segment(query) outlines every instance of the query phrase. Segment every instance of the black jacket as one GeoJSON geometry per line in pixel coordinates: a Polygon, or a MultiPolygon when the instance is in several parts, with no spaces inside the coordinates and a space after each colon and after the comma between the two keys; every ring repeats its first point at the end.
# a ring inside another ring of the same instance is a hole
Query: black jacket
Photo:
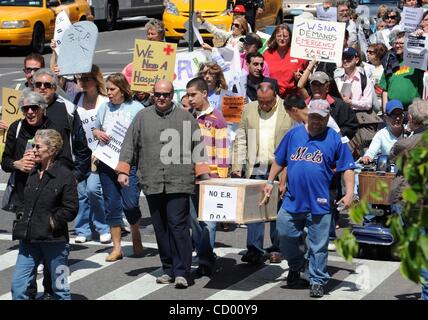
{"type": "Polygon", "coordinates": [[[330,104],[331,112],[330,110],[331,115],[336,122],[339,127],[341,131],[342,136],[346,136],[351,141],[357,131],[359,124],[354,110],[347,104],[342,100],[335,97],[331,97],[334,99],[334,103],[330,104]]]}
{"type": "Polygon", "coordinates": [[[13,240],[23,240],[31,242],[69,242],[68,227],[67,223],[73,221],[78,212],[78,201],[77,186],[75,178],[73,174],[64,164],[59,161],[55,161],[52,165],[43,175],[42,179],[39,178],[37,167],[30,172],[25,189],[24,211],[22,217],[18,220],[14,222],[13,235],[13,240]],[[49,224],[52,219],[54,227],[49,224]]]}
{"type": "Polygon", "coordinates": [[[66,164],[73,163],[69,144],[67,139],[67,135],[64,129],[59,127],[49,119],[45,117],[41,126],[34,127],[29,125],[25,119],[22,122],[18,137],[16,137],[18,125],[21,120],[18,120],[11,124],[7,134],[7,138],[1,164],[2,169],[6,172],[15,172],[15,187],[11,197],[11,202],[14,206],[16,211],[21,211],[24,204],[24,188],[29,174],[24,172],[14,169],[13,162],[20,160],[25,152],[27,141],[33,138],[37,130],[42,129],[54,129],[60,133],[64,141],[64,146],[62,152],[58,155],[58,159],[66,164]]]}
{"type": "Polygon", "coordinates": [[[92,153],[87,144],[86,135],[81,123],[81,120],[76,109],[70,114],[67,110],[66,103],[72,104],[68,101],[66,102],[57,96],[53,103],[49,105],[46,111],[48,118],[58,126],[64,129],[67,135],[67,144],[70,145],[70,137],[71,139],[71,157],[72,161],[66,164],[72,170],[77,180],[80,181],[84,180],[90,172],[91,160],[91,155],[92,153]]]}

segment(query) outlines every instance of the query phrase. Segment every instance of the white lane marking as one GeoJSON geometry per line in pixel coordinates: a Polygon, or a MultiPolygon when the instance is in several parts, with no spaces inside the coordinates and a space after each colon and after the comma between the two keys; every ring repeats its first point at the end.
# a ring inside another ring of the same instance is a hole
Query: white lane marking
{"type": "MultiPolygon", "coordinates": [[[[105,295],[98,298],[97,300],[138,300],[168,285],[168,284],[156,284],[156,278],[162,275],[163,269],[159,268],[154,271],[139,278],[105,295]]],[[[230,248],[219,248],[214,250],[218,257],[221,257],[231,253],[238,254],[242,249],[230,248]]]]}
{"type": "Polygon", "coordinates": [[[15,265],[16,263],[17,258],[18,254],[18,250],[15,249],[0,256],[0,271],[2,271],[11,267],[15,265]]]}
{"type": "Polygon", "coordinates": [[[112,51],[112,49],[103,49],[95,51],[95,53],[100,53],[105,52],[112,51]]]}

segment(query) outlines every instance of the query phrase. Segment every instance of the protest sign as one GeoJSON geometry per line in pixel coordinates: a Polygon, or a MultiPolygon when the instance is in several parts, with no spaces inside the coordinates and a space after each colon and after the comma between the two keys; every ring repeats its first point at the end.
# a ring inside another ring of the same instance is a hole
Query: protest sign
{"type": "Polygon", "coordinates": [[[57,16],[55,22],[55,27],[54,38],[53,38],[56,44],[56,46],[55,50],[58,56],[59,56],[61,46],[63,37],[66,30],[72,25],[66,12],[65,11],[61,11],[57,16]]]}
{"type": "Polygon", "coordinates": [[[345,30],[345,23],[304,19],[296,17],[294,21],[294,26],[291,47],[291,57],[296,58],[300,58],[308,60],[316,59],[318,61],[341,63],[345,30]]]}
{"type": "Polygon", "coordinates": [[[186,93],[186,85],[188,81],[197,76],[201,63],[205,63],[207,61],[207,56],[204,50],[196,50],[192,52],[179,52],[176,54],[176,58],[174,74],[174,79],[173,83],[175,92],[174,97],[174,101],[180,101],[182,96],[186,93]]]}
{"type": "MultiPolygon", "coordinates": [[[[23,118],[22,112],[20,110],[18,103],[21,93],[21,91],[16,90],[8,88],[2,88],[2,120],[6,122],[10,126],[14,122],[19,119],[23,118]]],[[[5,144],[7,135],[4,130],[0,130],[0,144],[5,144]]]]}
{"type": "Polygon", "coordinates": [[[68,75],[82,73],[86,73],[91,71],[92,63],[98,34],[98,30],[95,24],[89,21],[81,21],[70,26],[64,33],[62,40],[60,53],[58,57],[58,66],[60,71],[60,75],[68,75]]]}
{"type": "Polygon", "coordinates": [[[406,66],[414,68],[423,70],[427,70],[428,52],[428,37],[424,36],[419,37],[408,34],[406,34],[405,37],[404,56],[403,54],[404,63],[406,66]]]}
{"type": "Polygon", "coordinates": [[[204,42],[200,33],[199,30],[200,23],[198,23],[196,14],[194,11],[192,18],[192,25],[195,37],[201,45],[204,43],[204,42]]]}
{"type": "Polygon", "coordinates": [[[174,73],[174,66],[177,48],[177,44],[162,42],[135,39],[133,62],[133,67],[131,89],[135,91],[150,92],[152,89],[155,83],[161,80],[168,80],[173,81],[174,73]]]}
{"type": "Polygon", "coordinates": [[[115,169],[119,161],[120,151],[128,128],[131,123],[123,117],[119,116],[115,120],[115,122],[109,127],[105,131],[110,137],[110,143],[106,144],[102,142],[99,142],[93,153],[95,157],[113,169],[115,169]]]}
{"type": "Polygon", "coordinates": [[[227,122],[236,123],[240,123],[241,113],[244,107],[245,102],[243,96],[223,96],[222,99],[222,112],[224,117],[227,122]]]}
{"type": "Polygon", "coordinates": [[[324,21],[328,21],[337,22],[337,9],[336,7],[332,7],[325,9],[323,5],[318,5],[316,8],[316,15],[318,19],[319,20],[324,21]]]}
{"type": "Polygon", "coordinates": [[[86,110],[86,109],[78,107],[77,110],[80,117],[83,129],[84,129],[87,140],[88,146],[93,152],[97,146],[98,142],[94,136],[92,131],[94,128],[95,120],[96,122],[97,109],[86,110]]]}
{"type": "Polygon", "coordinates": [[[404,31],[408,32],[412,32],[416,30],[420,23],[424,12],[424,8],[419,8],[403,7],[402,18],[404,27],[404,31]]]}
{"type": "Polygon", "coordinates": [[[267,48],[267,43],[270,38],[270,36],[269,34],[258,31],[255,33],[260,36],[262,40],[263,45],[262,46],[259,50],[259,51],[262,55],[267,48]]]}

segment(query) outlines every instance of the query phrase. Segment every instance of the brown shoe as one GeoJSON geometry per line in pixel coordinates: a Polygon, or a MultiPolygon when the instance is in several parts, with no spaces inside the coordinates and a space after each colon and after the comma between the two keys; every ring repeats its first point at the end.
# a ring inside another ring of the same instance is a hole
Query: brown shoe
{"type": "Polygon", "coordinates": [[[281,263],[282,259],[282,255],[278,252],[272,252],[270,255],[269,259],[270,263],[281,263]]]}
{"type": "Polygon", "coordinates": [[[123,259],[123,252],[119,251],[120,252],[116,251],[113,250],[110,254],[110,255],[106,257],[105,261],[108,262],[114,262],[118,260],[123,259]]]}

